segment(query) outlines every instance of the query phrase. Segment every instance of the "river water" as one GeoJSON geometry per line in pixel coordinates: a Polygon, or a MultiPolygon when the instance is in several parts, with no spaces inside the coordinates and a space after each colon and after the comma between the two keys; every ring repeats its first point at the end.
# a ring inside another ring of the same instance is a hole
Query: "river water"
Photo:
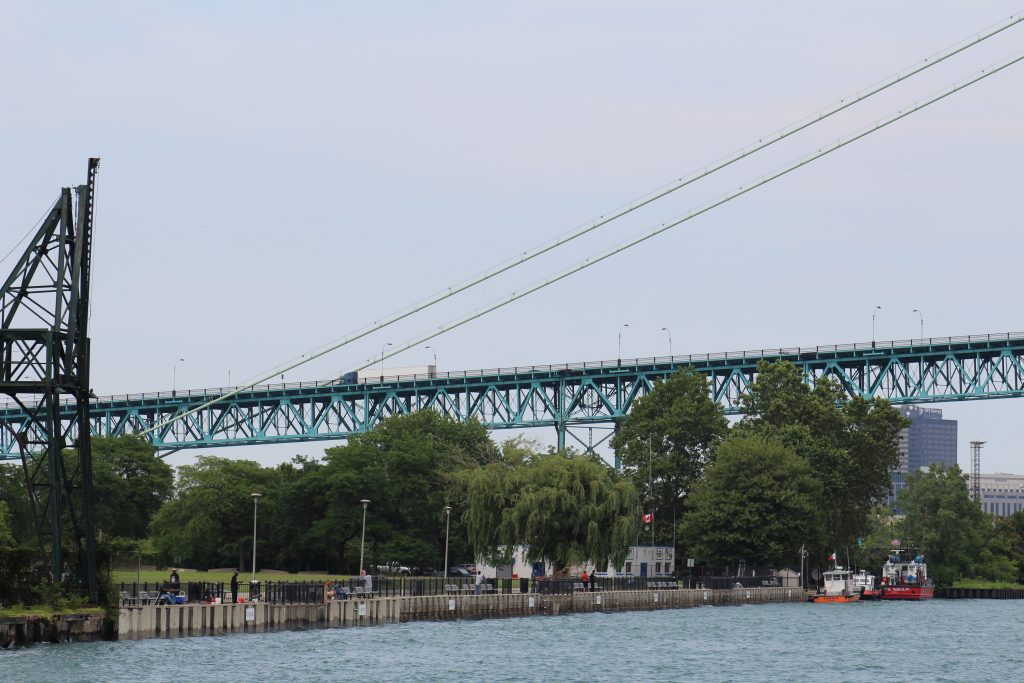
{"type": "Polygon", "coordinates": [[[624,682],[652,681],[746,682],[753,681],[877,682],[1024,682],[1024,601],[936,600],[921,603],[868,603],[845,605],[787,604],[448,622],[422,622],[379,627],[123,642],[46,645],[0,652],[0,681],[24,683],[36,681],[398,681],[402,682],[539,681],[624,682]]]}

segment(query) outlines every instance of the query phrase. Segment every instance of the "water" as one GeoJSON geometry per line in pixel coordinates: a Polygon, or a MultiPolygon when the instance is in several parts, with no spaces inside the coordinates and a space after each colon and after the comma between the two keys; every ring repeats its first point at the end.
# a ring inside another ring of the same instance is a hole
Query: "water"
{"type": "Polygon", "coordinates": [[[789,604],[433,623],[425,622],[379,627],[125,642],[43,645],[0,653],[0,681],[247,681],[440,681],[456,683],[475,681],[584,681],[589,682],[685,681],[718,682],[777,681],[878,682],[1004,682],[1024,680],[1024,603],[1017,601],[936,600],[927,602],[838,605],[789,604]]]}

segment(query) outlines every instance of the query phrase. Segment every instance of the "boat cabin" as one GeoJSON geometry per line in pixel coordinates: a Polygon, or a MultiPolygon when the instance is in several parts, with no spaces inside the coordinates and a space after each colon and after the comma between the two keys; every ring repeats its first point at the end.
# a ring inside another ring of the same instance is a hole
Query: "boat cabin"
{"type": "Polygon", "coordinates": [[[824,585],[824,594],[829,596],[844,595],[850,595],[855,592],[851,572],[837,565],[834,569],[823,573],[824,585]]]}

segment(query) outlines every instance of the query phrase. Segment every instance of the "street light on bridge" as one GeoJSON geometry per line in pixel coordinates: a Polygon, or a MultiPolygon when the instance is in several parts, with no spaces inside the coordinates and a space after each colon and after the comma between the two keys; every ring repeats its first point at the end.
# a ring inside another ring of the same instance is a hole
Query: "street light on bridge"
{"type": "Polygon", "coordinates": [[[918,309],[913,309],[913,311],[919,315],[920,323],[920,339],[924,339],[923,326],[924,322],[923,320],[923,316],[922,312],[918,309]]]}
{"type": "Polygon", "coordinates": [[[876,347],[875,346],[875,341],[876,337],[875,333],[876,325],[876,316],[877,312],[883,308],[879,305],[876,305],[875,309],[872,314],[872,348],[876,347]]]}
{"type": "Polygon", "coordinates": [[[668,341],[669,355],[671,358],[672,354],[672,341],[671,332],[668,327],[664,327],[660,330],[666,332],[668,337],[668,341]]]}
{"type": "Polygon", "coordinates": [[[434,366],[434,371],[436,374],[437,364],[437,358],[436,349],[432,345],[428,345],[423,348],[431,350],[433,354],[434,366]]]}
{"type": "Polygon", "coordinates": [[[172,396],[176,395],[176,370],[178,362],[185,362],[185,359],[179,358],[174,364],[173,368],[172,377],[172,396]]]}
{"type": "Polygon", "coordinates": [[[390,342],[386,342],[382,347],[381,354],[381,359],[380,380],[383,384],[384,376],[384,357],[386,348],[394,345],[390,342]]]}
{"type": "Polygon", "coordinates": [[[617,356],[618,364],[621,365],[621,343],[622,333],[623,329],[628,328],[630,324],[625,323],[621,325],[618,334],[618,354],[617,356]]]}

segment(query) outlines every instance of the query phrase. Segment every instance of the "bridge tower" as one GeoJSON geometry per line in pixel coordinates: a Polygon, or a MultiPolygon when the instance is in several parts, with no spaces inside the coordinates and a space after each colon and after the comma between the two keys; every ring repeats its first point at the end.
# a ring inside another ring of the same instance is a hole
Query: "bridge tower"
{"type": "Polygon", "coordinates": [[[95,542],[93,528],[93,495],[90,433],[89,344],[89,288],[97,158],[89,158],[86,183],[73,189],[65,186],[0,289],[0,392],[13,398],[28,417],[15,435],[41,550],[49,546],[52,580],[65,580],[79,588],[85,588],[94,602],[98,598],[95,542]],[[62,405],[73,405],[81,428],[76,443],[68,443],[60,415],[62,405]],[[65,550],[74,555],[65,566],[65,550]],[[64,453],[68,446],[75,448],[76,453],[64,453]]]}

